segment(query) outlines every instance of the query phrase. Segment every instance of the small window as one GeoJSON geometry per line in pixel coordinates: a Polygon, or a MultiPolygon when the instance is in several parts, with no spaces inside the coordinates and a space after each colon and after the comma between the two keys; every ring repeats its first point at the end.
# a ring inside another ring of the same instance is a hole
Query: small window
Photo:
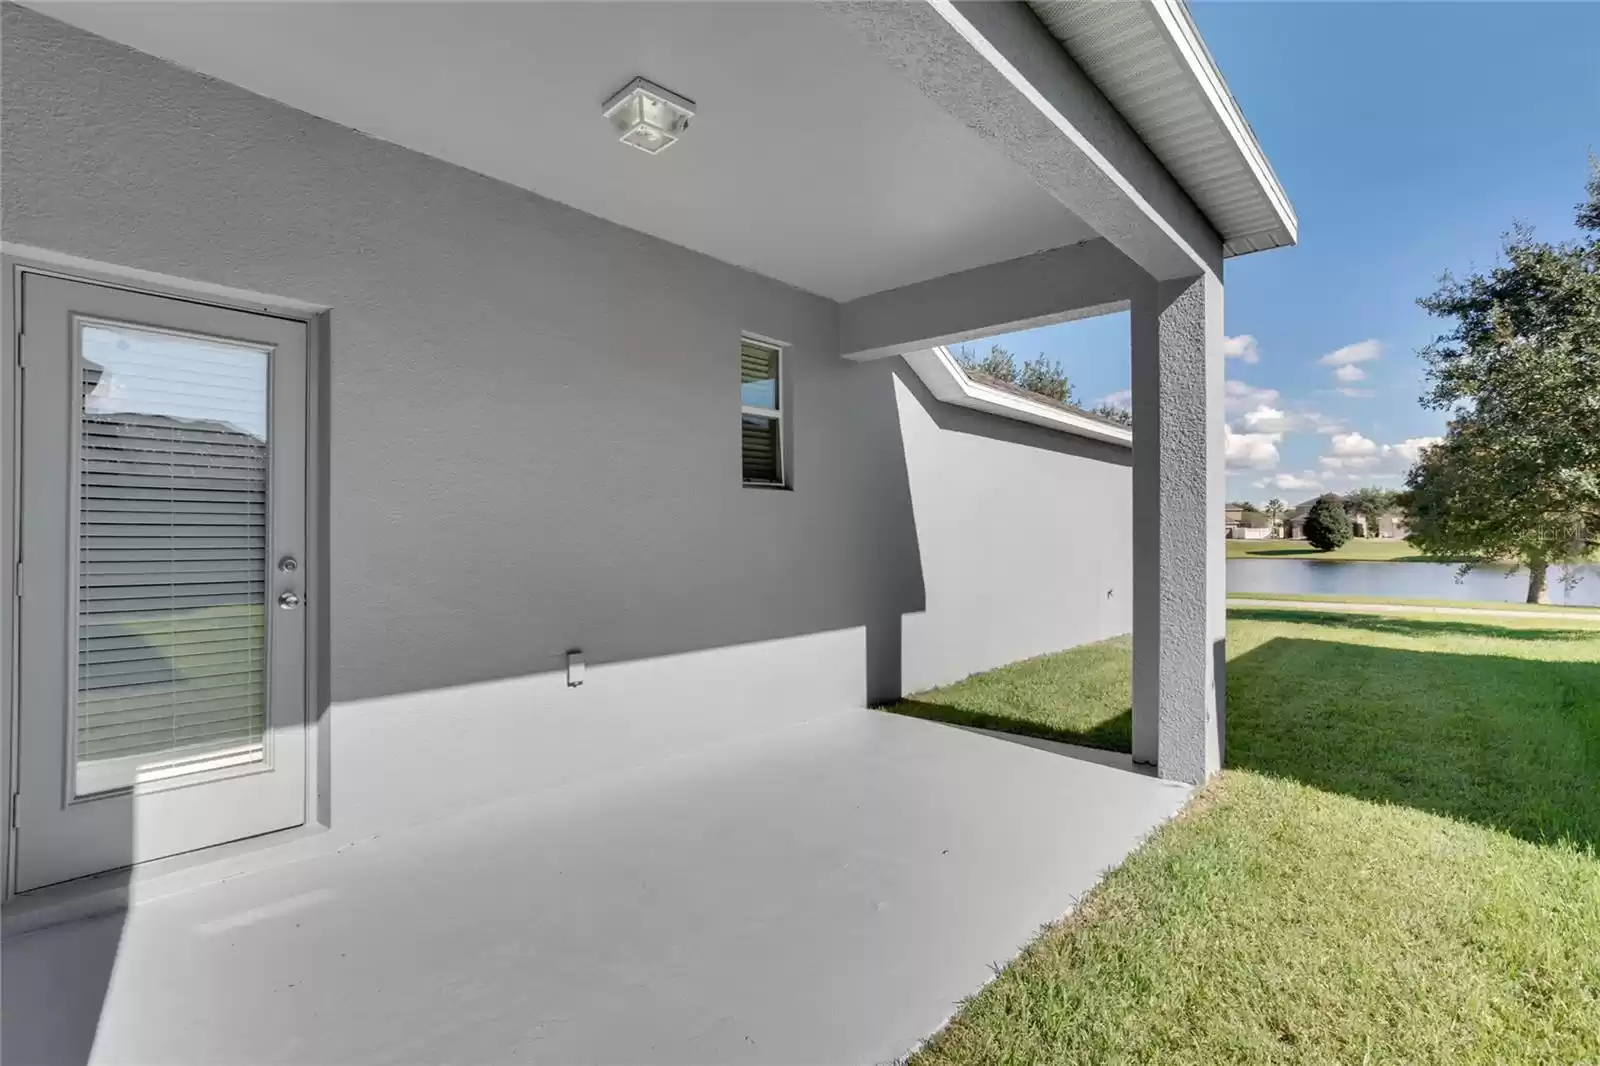
{"type": "Polygon", "coordinates": [[[784,486],[782,411],[780,385],[780,348],[746,339],[741,344],[741,403],[742,477],[746,485],[784,486]]]}

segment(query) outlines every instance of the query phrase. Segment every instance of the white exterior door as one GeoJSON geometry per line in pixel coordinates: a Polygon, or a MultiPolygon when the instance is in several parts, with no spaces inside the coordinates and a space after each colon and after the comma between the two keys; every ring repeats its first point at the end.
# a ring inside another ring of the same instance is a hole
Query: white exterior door
{"type": "Polygon", "coordinates": [[[31,273],[22,278],[23,362],[19,702],[16,888],[20,891],[300,824],[305,818],[305,613],[304,609],[306,328],[304,323],[31,273]]]}

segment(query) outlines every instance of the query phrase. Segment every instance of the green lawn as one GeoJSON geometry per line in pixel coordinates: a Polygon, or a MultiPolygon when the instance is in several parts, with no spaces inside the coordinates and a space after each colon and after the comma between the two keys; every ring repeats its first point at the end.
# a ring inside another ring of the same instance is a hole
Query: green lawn
{"type": "Polygon", "coordinates": [[[1406,597],[1402,598],[1353,595],[1286,594],[1254,592],[1229,592],[1228,597],[1232,601],[1242,599],[1287,602],[1317,602],[1393,606],[1452,607],[1538,613],[1556,613],[1592,612],[1600,622],[1600,608],[1557,604],[1532,604],[1496,601],[1465,601],[1406,597]]]}
{"type": "MultiPolygon", "coordinates": [[[[1059,1063],[1600,1063],[1600,627],[1533,617],[1480,622],[1258,609],[1234,615],[1229,627],[1229,767],[1097,888],[1066,921],[1048,929],[912,1061],[919,1065],[1059,1063]]],[[[1129,704],[1125,640],[1010,666],[917,698],[915,714],[949,716],[1090,742],[1125,736],[1129,704]]]]}
{"type": "Polygon", "coordinates": [[[1115,751],[1131,750],[1131,640],[1125,636],[1061,653],[1018,662],[902,701],[892,709],[912,716],[1015,733],[1115,751]]]}
{"type": "Polygon", "coordinates": [[[1260,540],[1226,540],[1228,558],[1273,558],[1296,559],[1312,558],[1333,561],[1393,562],[1448,562],[1452,560],[1425,556],[1404,540],[1372,538],[1368,539],[1352,539],[1340,548],[1330,552],[1319,551],[1303,540],[1274,539],[1260,540]]]}

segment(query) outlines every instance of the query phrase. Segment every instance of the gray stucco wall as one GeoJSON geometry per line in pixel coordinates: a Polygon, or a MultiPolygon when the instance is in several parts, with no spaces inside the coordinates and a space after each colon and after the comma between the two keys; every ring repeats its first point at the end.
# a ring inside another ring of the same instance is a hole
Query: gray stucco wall
{"type": "Polygon", "coordinates": [[[903,627],[903,687],[908,693],[949,682],[994,666],[1129,632],[1132,625],[1131,450],[937,402],[898,358],[891,362],[921,556],[925,609],[906,616],[903,627]]]}
{"type": "Polygon", "coordinates": [[[161,62],[18,7],[3,8],[3,239],[127,267],[326,305],[327,548],[332,817],[354,831],[652,759],[1051,649],[1125,629],[1127,470],[1115,457],[1055,434],[946,408],[927,397],[900,360],[861,365],[839,359],[837,304],[161,62]],[[790,341],[786,382],[794,492],[741,487],[735,365],[741,330],[790,341]],[[1047,580],[1012,580],[993,552],[1029,553],[1042,542],[1063,566],[1047,580]],[[567,689],[558,670],[573,646],[597,665],[583,689],[567,689]]]}

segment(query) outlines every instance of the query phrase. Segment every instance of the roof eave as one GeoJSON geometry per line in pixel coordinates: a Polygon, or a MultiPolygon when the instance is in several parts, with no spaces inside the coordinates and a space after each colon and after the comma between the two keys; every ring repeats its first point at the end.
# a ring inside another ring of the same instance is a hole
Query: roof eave
{"type": "Polygon", "coordinates": [[[903,358],[935,398],[943,402],[1128,449],[1133,447],[1133,429],[1040,398],[1036,399],[986,384],[968,377],[945,345],[936,345],[929,348],[903,354],[903,358]]]}
{"type": "Polygon", "coordinates": [[[1191,76],[1231,139],[1242,161],[1250,170],[1258,187],[1267,199],[1279,224],[1268,231],[1238,235],[1224,234],[1224,256],[1231,256],[1296,244],[1298,237],[1298,220],[1288,196],[1204,41],[1184,0],[1148,0],[1161,28],[1167,35],[1186,65],[1191,76]]]}
{"type": "Polygon", "coordinates": [[[1184,0],[1129,0],[1115,4],[1096,0],[1026,0],[1030,8],[1072,61],[1123,119],[1221,239],[1224,258],[1297,244],[1298,222],[1292,204],[1203,39],[1184,0]]]}

